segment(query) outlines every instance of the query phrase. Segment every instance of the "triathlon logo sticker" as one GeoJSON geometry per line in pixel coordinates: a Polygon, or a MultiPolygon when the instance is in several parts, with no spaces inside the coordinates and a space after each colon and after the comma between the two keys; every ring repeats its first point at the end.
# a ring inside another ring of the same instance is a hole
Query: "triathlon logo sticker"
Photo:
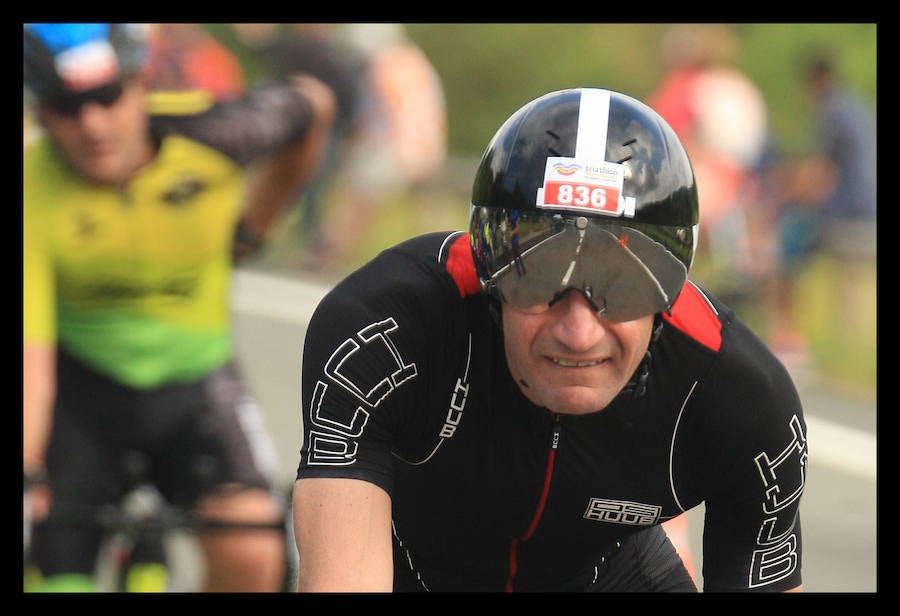
{"type": "Polygon", "coordinates": [[[539,207],[547,209],[562,209],[603,214],[613,216],[634,218],[634,198],[621,195],[626,170],[625,165],[606,161],[594,163],[567,157],[550,157],[546,160],[544,183],[537,193],[536,203],[539,207]]]}

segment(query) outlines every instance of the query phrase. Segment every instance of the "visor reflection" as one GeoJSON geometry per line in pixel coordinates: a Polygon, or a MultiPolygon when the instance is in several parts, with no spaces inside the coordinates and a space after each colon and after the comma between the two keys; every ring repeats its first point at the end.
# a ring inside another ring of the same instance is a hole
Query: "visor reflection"
{"type": "Polygon", "coordinates": [[[663,311],[669,307],[686,280],[687,268],[665,245],[632,226],[580,216],[556,214],[518,216],[513,225],[499,225],[499,234],[493,233],[492,242],[486,242],[489,225],[482,226],[483,231],[477,239],[491,270],[491,281],[504,301],[518,309],[532,313],[544,312],[569,289],[576,289],[587,298],[602,317],[615,321],[631,320],[663,311]]]}

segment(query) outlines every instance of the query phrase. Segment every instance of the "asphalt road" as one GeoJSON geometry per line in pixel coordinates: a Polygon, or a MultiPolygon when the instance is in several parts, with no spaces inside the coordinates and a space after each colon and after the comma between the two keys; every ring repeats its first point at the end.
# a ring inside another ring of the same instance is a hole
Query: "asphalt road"
{"type": "MultiPolygon", "coordinates": [[[[797,375],[808,426],[810,449],[810,461],[806,488],[802,503],[804,589],[808,592],[827,593],[877,592],[876,406],[874,402],[844,394],[808,375],[797,375]]],[[[299,408],[301,353],[306,324],[316,304],[327,289],[322,283],[312,283],[243,269],[237,276],[234,295],[238,347],[250,383],[265,413],[268,428],[275,437],[281,479],[286,487],[292,482],[298,458],[301,430],[301,413],[299,408]]],[[[688,513],[692,558],[698,570],[702,568],[702,506],[688,513]]]]}

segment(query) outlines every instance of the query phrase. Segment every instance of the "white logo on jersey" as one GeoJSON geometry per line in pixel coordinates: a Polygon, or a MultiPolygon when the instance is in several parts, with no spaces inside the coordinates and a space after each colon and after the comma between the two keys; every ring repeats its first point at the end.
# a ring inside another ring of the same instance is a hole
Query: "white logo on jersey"
{"type": "Polygon", "coordinates": [[[591,498],[583,517],[590,520],[620,524],[643,526],[650,526],[656,524],[660,519],[662,506],[634,502],[596,498],[591,498]]]}
{"type": "Polygon", "coordinates": [[[417,369],[414,363],[406,364],[390,336],[400,328],[392,317],[363,327],[355,336],[341,343],[326,363],[324,370],[326,380],[317,381],[310,403],[309,459],[309,465],[349,465],[355,463],[357,450],[357,439],[361,436],[372,410],[404,383],[417,376],[417,369]],[[334,414],[328,407],[329,388],[333,383],[337,388],[333,395],[351,394],[361,402],[351,417],[343,422],[335,419],[334,414]],[[360,377],[349,375],[345,367],[350,365],[352,358],[354,365],[384,370],[383,375],[365,374],[368,383],[375,383],[372,387],[362,383],[360,377]],[[385,349],[393,364],[383,360],[385,349]]]}
{"type": "Polygon", "coordinates": [[[785,527],[779,528],[777,513],[797,501],[803,493],[808,459],[808,443],[798,417],[794,414],[789,423],[792,439],[783,450],[773,457],[765,451],[756,456],[755,460],[765,491],[765,500],[762,504],[762,510],[765,515],[758,532],[757,542],[759,549],[754,551],[749,570],[749,584],[751,588],[767,585],[789,576],[799,564],[799,557],[797,553],[797,537],[794,531],[794,519],[785,527]],[[788,471],[779,476],[780,468],[788,471]],[[794,472],[799,466],[799,473],[794,472]]]}

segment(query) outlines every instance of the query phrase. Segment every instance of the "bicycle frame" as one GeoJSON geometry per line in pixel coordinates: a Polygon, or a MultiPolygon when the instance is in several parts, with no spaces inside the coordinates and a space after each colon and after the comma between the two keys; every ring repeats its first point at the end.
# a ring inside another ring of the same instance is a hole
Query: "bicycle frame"
{"type": "MultiPolygon", "coordinates": [[[[198,533],[221,532],[274,531],[285,533],[286,543],[284,591],[294,591],[297,567],[296,552],[292,543],[291,513],[288,498],[283,518],[277,522],[267,523],[219,520],[198,516],[166,502],[156,488],[146,483],[139,483],[128,492],[119,504],[96,507],[75,506],[56,502],[50,515],[39,524],[101,529],[105,537],[98,552],[94,578],[97,592],[191,592],[200,590],[204,567],[203,556],[195,540],[198,533]]],[[[26,514],[25,535],[25,560],[27,564],[31,531],[26,514]]]]}

